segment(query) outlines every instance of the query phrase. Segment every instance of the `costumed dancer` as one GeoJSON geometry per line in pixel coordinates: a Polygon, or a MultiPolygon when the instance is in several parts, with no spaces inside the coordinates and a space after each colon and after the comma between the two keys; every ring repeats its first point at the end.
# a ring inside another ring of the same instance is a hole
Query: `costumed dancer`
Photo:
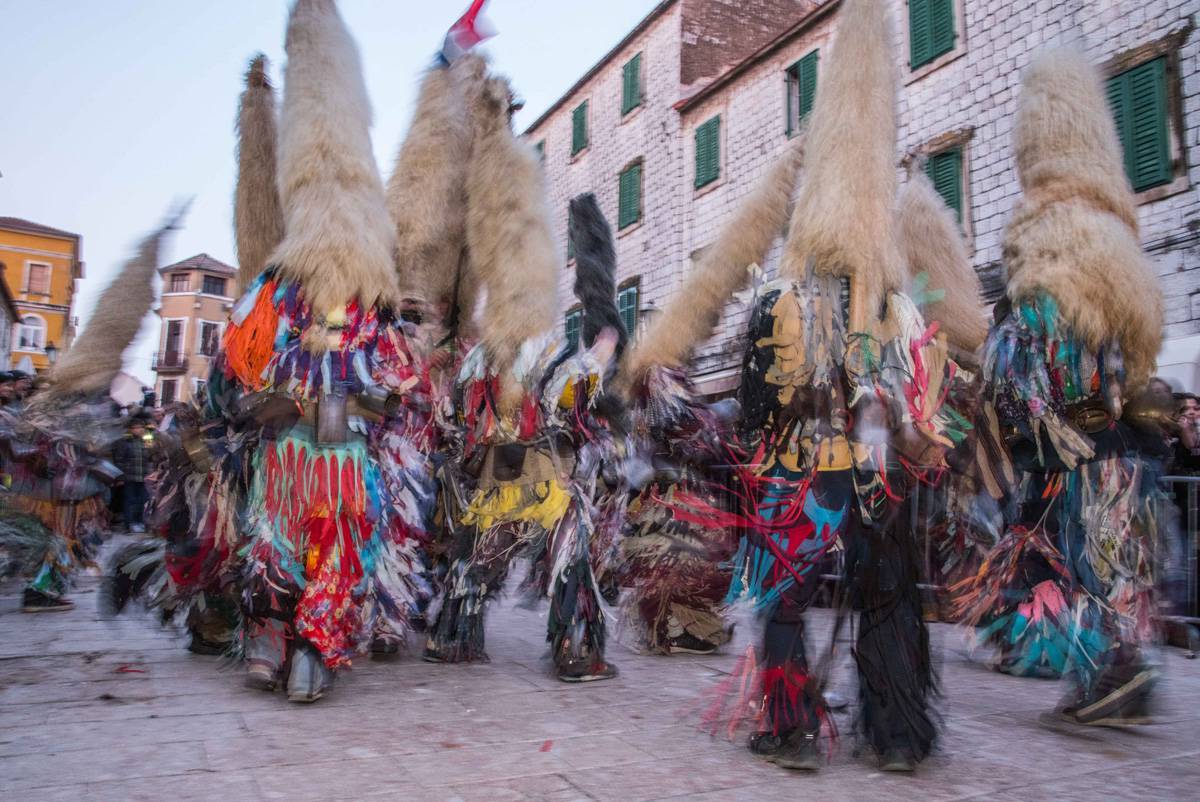
{"type": "Polygon", "coordinates": [[[946,455],[949,471],[928,473],[916,497],[917,517],[928,530],[935,553],[928,554],[928,582],[946,586],[977,569],[983,553],[996,543],[1000,519],[992,490],[1001,486],[1003,478],[991,474],[992,460],[975,461],[984,448],[975,437],[981,385],[979,372],[980,350],[987,333],[987,318],[980,280],[972,264],[960,224],[927,175],[923,159],[916,159],[910,167],[909,178],[898,195],[897,230],[902,256],[908,268],[910,296],[917,302],[925,319],[937,322],[939,336],[945,336],[950,354],[959,368],[948,387],[944,407],[946,414],[960,416],[959,426],[953,428],[954,446],[946,455]]]}
{"type": "Polygon", "coordinates": [[[1143,650],[1150,637],[1156,536],[1153,503],[1159,491],[1137,452],[1137,435],[1127,402],[1147,384],[1161,343],[1163,308],[1155,273],[1139,245],[1136,203],[1123,168],[1120,146],[1098,71],[1080,54],[1064,48],[1037,57],[1024,76],[1014,133],[1015,157],[1023,195],[1006,230],[1003,252],[1009,280],[984,349],[985,409],[1004,436],[1018,479],[1004,535],[975,575],[954,588],[966,621],[988,624],[981,634],[1001,649],[999,669],[1017,675],[1067,672],[1074,688],[1060,713],[1080,724],[1144,722],[1154,674],[1143,650]]]}
{"type": "Polygon", "coordinates": [[[154,281],[163,240],[175,226],[176,218],[147,237],[101,296],[86,329],[54,368],[51,385],[32,396],[25,407],[0,409],[0,437],[8,486],[0,492],[0,543],[9,554],[9,571],[32,575],[24,591],[23,610],[29,612],[70,610],[74,605],[64,597],[73,572],[89,562],[108,524],[107,497],[120,472],[107,458],[127,426],[109,395],[111,383],[122,367],[122,358],[154,302],[154,281]]]}
{"type": "Polygon", "coordinates": [[[598,402],[615,346],[615,337],[601,337],[593,348],[571,355],[556,336],[558,262],[551,234],[541,167],[531,150],[514,137],[511,128],[512,95],[505,80],[488,78],[482,97],[473,109],[472,165],[467,178],[467,239],[470,273],[487,294],[478,323],[481,340],[464,359],[453,394],[458,430],[446,432],[450,450],[462,461],[458,475],[472,482],[453,491],[464,507],[453,522],[453,553],[445,590],[428,636],[426,660],[452,662],[484,659],[484,607],[501,587],[512,559],[522,553],[536,560],[526,589],[550,599],[548,638],[557,675],[566,682],[608,679],[617,672],[604,658],[605,623],[590,560],[595,482],[612,440],[598,402]]]}
{"type": "Polygon", "coordinates": [[[248,685],[272,691],[285,677],[290,701],[313,702],[326,692],[334,675],[381,634],[403,635],[417,593],[414,545],[426,530],[432,494],[424,455],[429,429],[429,388],[422,361],[413,346],[414,328],[398,317],[400,297],[394,262],[394,234],[369,138],[370,110],[357,49],[332,0],[297,0],[290,13],[278,166],[285,235],[262,272],[235,306],[223,342],[221,360],[226,378],[237,386],[240,410],[256,418],[259,442],[251,455],[241,596],[248,685]]]}
{"type": "Polygon", "coordinates": [[[934,327],[926,326],[914,302],[901,292],[906,276],[895,233],[895,84],[892,29],[882,0],[847,0],[839,15],[838,29],[806,138],[806,172],[784,248],[779,279],[757,286],[741,393],[755,504],[747,534],[736,556],[731,599],[746,598],[767,612],[760,665],[752,662],[760,732],[749,742],[752,751],[789,769],[814,770],[819,767],[818,736],[823,723],[832,723],[822,690],[830,660],[811,668],[806,650],[804,613],[818,590],[822,569],[839,540],[844,551],[842,622],[851,606],[860,610],[854,654],[859,676],[859,728],[888,771],[912,771],[931,749],[936,732],[929,705],[936,686],[918,588],[919,559],[909,519],[909,486],[927,465],[939,465],[953,425],[940,408],[941,391],[955,370],[934,327]]]}
{"type": "MultiPolygon", "coordinates": [[[[163,421],[158,440],[159,463],[154,476],[155,492],[150,505],[150,537],[127,545],[113,555],[101,600],[106,614],[117,615],[134,597],[167,620],[184,620],[190,635],[189,651],[207,656],[238,652],[242,526],[251,479],[251,458],[259,443],[261,408],[248,415],[240,406],[242,388],[227,377],[223,355],[219,353],[206,383],[204,397],[187,406],[178,405],[163,421]]],[[[238,175],[234,196],[234,225],[239,267],[235,278],[240,294],[261,275],[283,238],[283,216],[279,200],[276,165],[278,140],[275,93],[267,75],[268,60],[261,53],[252,59],[246,74],[236,122],[238,175]]]]}
{"type": "Polygon", "coordinates": [[[737,403],[707,404],[697,398],[686,369],[694,349],[711,335],[727,302],[750,281],[750,270],[761,261],[786,224],[802,158],[801,146],[795,143],[761,181],[703,255],[681,291],[631,351],[621,368],[620,379],[629,396],[632,446],[629,475],[646,476],[636,483],[637,497],[630,503],[622,554],[622,582],[631,588],[626,615],[639,635],[642,646],[650,652],[707,654],[729,641],[731,631],[722,610],[731,579],[729,561],[736,545],[739,504],[730,509],[727,499],[737,495],[736,474],[729,470],[745,461],[736,438],[737,403]]]}

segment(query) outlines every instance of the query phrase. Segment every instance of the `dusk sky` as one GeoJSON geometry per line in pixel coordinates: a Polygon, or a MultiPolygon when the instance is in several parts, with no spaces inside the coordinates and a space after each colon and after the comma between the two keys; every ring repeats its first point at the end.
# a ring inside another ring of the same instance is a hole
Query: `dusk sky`
{"type": "MultiPolygon", "coordinates": [[[[87,275],[76,298],[76,313],[84,324],[98,295],[141,236],[158,224],[175,200],[195,196],[185,229],[177,234],[164,258],[174,261],[202,252],[233,264],[232,199],[235,176],[233,121],[246,63],[257,50],[269,55],[276,86],[282,86],[283,42],[288,3],[284,0],[210,0],[200,3],[177,0],[0,0],[0,15],[7,31],[0,92],[4,121],[0,133],[0,216],[18,217],[81,234],[87,275]]],[[[658,3],[654,0],[492,0],[487,13],[501,33],[483,49],[528,103],[517,120],[518,131],[534,119],[658,3]]],[[[411,0],[341,0],[341,11],[359,44],[375,114],[373,138],[376,157],[386,178],[411,115],[419,75],[441,43],[444,32],[467,6],[466,0],[415,2],[411,0]]],[[[150,385],[150,359],[157,341],[157,318],[149,315],[138,344],[126,354],[126,368],[150,385]]]]}

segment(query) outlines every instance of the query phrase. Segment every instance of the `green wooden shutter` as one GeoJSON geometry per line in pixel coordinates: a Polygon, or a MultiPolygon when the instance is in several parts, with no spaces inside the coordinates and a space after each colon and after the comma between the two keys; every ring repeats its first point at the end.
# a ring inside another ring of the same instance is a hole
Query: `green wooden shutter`
{"type": "Polygon", "coordinates": [[[622,115],[626,114],[641,105],[641,82],[640,75],[641,53],[638,53],[628,62],[623,67],[622,115]]]}
{"type": "Polygon", "coordinates": [[[956,33],[954,17],[954,0],[909,0],[910,67],[915,70],[954,49],[956,38],[956,33]]]}
{"type": "Polygon", "coordinates": [[[720,117],[716,116],[695,129],[696,160],[695,187],[700,188],[716,180],[720,174],[720,154],[719,149],[720,135],[720,117]]]}
{"type": "Polygon", "coordinates": [[[621,173],[619,179],[618,229],[623,229],[638,222],[641,218],[642,165],[638,163],[631,166],[621,173]]]}
{"type": "Polygon", "coordinates": [[[637,284],[621,289],[618,295],[618,311],[626,332],[631,336],[636,335],[637,322],[639,307],[639,288],[637,284]]]}
{"type": "Polygon", "coordinates": [[[949,207],[953,209],[960,224],[963,216],[962,203],[962,152],[960,148],[954,148],[932,155],[926,163],[926,171],[937,192],[949,207]]]}
{"type": "Polygon", "coordinates": [[[1172,166],[1169,152],[1167,114],[1166,56],[1154,59],[1116,76],[1108,81],[1107,89],[1123,151],[1126,170],[1134,190],[1139,192],[1169,182],[1172,177],[1172,166]]]}
{"type": "Polygon", "coordinates": [[[575,310],[566,315],[564,323],[564,332],[567,345],[569,349],[574,350],[578,348],[580,341],[582,314],[582,310],[575,310]]]}
{"type": "Polygon", "coordinates": [[[572,118],[572,155],[576,155],[588,146],[588,133],[587,118],[588,102],[584,101],[574,110],[572,118]]]}
{"type": "Polygon", "coordinates": [[[799,130],[800,125],[811,111],[815,100],[818,70],[819,51],[814,51],[804,56],[787,70],[788,80],[787,113],[787,133],[790,137],[799,130]]]}

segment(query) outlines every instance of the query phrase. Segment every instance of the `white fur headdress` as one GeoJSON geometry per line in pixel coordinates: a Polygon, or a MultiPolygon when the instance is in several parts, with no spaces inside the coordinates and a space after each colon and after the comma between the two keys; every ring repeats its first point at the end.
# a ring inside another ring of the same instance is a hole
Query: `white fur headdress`
{"type": "Polygon", "coordinates": [[[267,59],[260,53],[252,61],[246,75],[246,87],[241,96],[237,121],[238,141],[238,175],[235,193],[235,235],[238,260],[236,279],[238,295],[257,277],[268,264],[271,255],[283,238],[283,218],[279,200],[276,170],[278,132],[277,128],[275,95],[266,73],[267,59]]]}
{"type": "Polygon", "coordinates": [[[853,327],[862,330],[878,308],[885,292],[903,286],[903,271],[894,234],[894,212],[896,197],[895,145],[896,134],[894,44],[892,29],[884,0],[845,0],[838,14],[837,33],[829,58],[825,59],[806,138],[805,181],[793,212],[790,235],[782,258],[781,275],[796,278],[804,276],[810,259],[817,273],[851,277],[853,327]]]}
{"type": "Polygon", "coordinates": [[[271,260],[284,276],[300,282],[313,309],[320,315],[339,310],[355,298],[365,305],[400,301],[394,261],[394,229],[387,212],[382,184],[372,152],[369,132],[371,113],[357,48],[332,0],[297,0],[290,15],[286,41],[287,60],[279,144],[279,188],[285,223],[284,238],[271,260]]]}
{"type": "Polygon", "coordinates": [[[1092,349],[1114,340],[1121,344],[1131,386],[1140,386],[1151,375],[1162,340],[1163,300],[1156,274],[1140,248],[1135,200],[1123,167],[1120,145],[1098,71],[1081,53],[1062,48],[1038,55],[1024,75],[1014,134],[1016,162],[1023,193],[1004,236],[1004,255],[1009,275],[1008,294],[1015,302],[1044,291],[1054,297],[1063,318],[1092,349]]]}

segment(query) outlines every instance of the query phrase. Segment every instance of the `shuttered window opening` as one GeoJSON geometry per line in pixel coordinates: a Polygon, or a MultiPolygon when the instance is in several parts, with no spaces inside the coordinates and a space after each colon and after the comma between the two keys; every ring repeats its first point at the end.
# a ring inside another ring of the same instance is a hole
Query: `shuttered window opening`
{"type": "Polygon", "coordinates": [[[1134,191],[1139,192],[1171,182],[1173,175],[1168,138],[1167,99],[1167,56],[1162,56],[1135,67],[1110,79],[1107,84],[1107,91],[1124,154],[1125,167],[1134,191]]]}
{"type": "Polygon", "coordinates": [[[572,117],[572,156],[576,155],[588,146],[588,102],[584,101],[574,111],[572,117]]]}
{"type": "Polygon", "coordinates": [[[954,211],[958,222],[963,222],[963,201],[962,148],[956,147],[931,155],[926,164],[926,171],[937,192],[948,206],[954,211]]]}
{"type": "Polygon", "coordinates": [[[716,180],[720,174],[720,117],[718,116],[709,120],[697,128],[695,132],[696,163],[695,172],[695,185],[697,189],[705,186],[716,180]]]}
{"type": "Polygon", "coordinates": [[[618,294],[618,310],[624,327],[627,333],[632,337],[636,336],[639,308],[639,287],[636,283],[620,290],[618,294]]]}
{"type": "Polygon", "coordinates": [[[642,165],[640,162],[630,166],[619,175],[618,229],[624,229],[640,221],[642,216],[642,165]]]}
{"type": "Polygon", "coordinates": [[[787,69],[787,135],[791,136],[797,133],[805,119],[812,110],[815,98],[817,84],[819,51],[812,51],[787,69]]]}
{"type": "Polygon", "coordinates": [[[956,33],[954,17],[954,0],[908,0],[909,12],[910,66],[914,70],[953,50],[956,42],[956,33]]]}
{"type": "Polygon", "coordinates": [[[642,54],[638,53],[628,62],[623,66],[623,84],[621,112],[623,116],[642,104],[641,73],[640,69],[642,54]]]}
{"type": "Polygon", "coordinates": [[[567,346],[571,350],[576,350],[580,343],[582,315],[582,311],[577,309],[568,313],[565,318],[564,325],[564,332],[567,346]]]}

